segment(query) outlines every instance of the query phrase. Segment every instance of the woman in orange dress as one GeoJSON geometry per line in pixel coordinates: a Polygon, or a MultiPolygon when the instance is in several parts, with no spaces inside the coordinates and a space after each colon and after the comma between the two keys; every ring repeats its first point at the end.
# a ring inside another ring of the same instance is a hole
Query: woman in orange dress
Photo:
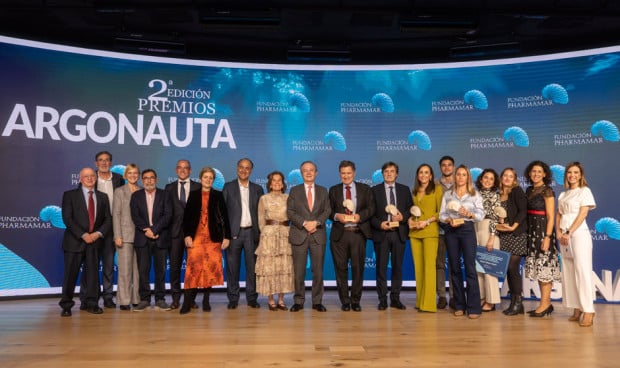
{"type": "Polygon", "coordinates": [[[202,306],[204,311],[210,311],[209,296],[211,287],[217,285],[223,285],[224,281],[222,262],[222,249],[228,247],[230,239],[230,229],[223,193],[212,188],[216,173],[211,167],[204,167],[200,173],[201,189],[190,192],[184,213],[183,228],[186,235],[185,242],[187,249],[187,256],[184,286],[184,300],[179,314],[185,314],[189,312],[194,304],[198,289],[204,289],[204,296],[202,306]]]}

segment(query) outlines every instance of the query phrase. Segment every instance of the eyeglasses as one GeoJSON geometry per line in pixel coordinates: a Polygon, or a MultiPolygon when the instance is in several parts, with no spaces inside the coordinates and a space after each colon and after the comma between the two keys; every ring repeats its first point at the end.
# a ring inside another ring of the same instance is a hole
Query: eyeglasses
{"type": "Polygon", "coordinates": [[[147,177],[142,177],[143,182],[144,181],[149,180],[156,180],[156,177],[154,176],[151,176],[147,177]]]}

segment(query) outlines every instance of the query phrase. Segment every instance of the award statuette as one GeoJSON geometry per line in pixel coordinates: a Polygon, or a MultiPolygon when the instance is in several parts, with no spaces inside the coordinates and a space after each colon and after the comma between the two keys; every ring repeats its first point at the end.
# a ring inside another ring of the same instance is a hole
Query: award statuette
{"type": "Polygon", "coordinates": [[[410,214],[415,218],[416,223],[421,215],[421,209],[417,206],[413,205],[410,210],[410,214]]]}
{"type": "MultiPolygon", "coordinates": [[[[390,215],[393,216],[397,216],[399,212],[396,206],[390,204],[385,207],[385,211],[390,215]]],[[[399,222],[397,221],[390,221],[389,220],[388,225],[390,228],[398,228],[399,226],[399,222]]]]}
{"type": "MultiPolygon", "coordinates": [[[[458,201],[452,200],[447,203],[447,209],[456,214],[458,214],[458,212],[461,206],[459,202],[458,201]]],[[[465,219],[458,217],[460,218],[452,218],[452,226],[458,226],[464,224],[465,219]]]]}
{"type": "Polygon", "coordinates": [[[353,222],[355,221],[355,217],[353,213],[355,208],[354,202],[350,199],[345,199],[343,202],[343,206],[347,209],[349,213],[344,215],[344,221],[347,222],[353,222]]]}

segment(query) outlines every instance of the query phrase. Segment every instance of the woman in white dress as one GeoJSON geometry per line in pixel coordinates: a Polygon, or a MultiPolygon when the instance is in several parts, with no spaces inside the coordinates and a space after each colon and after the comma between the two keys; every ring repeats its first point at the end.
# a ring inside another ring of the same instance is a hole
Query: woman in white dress
{"type": "Polygon", "coordinates": [[[564,187],[568,189],[561,193],[558,199],[558,210],[556,218],[556,236],[560,243],[562,270],[563,302],[564,306],[575,309],[573,314],[568,320],[578,322],[583,328],[592,326],[595,313],[593,302],[594,293],[591,274],[592,270],[592,240],[589,229],[585,220],[589,211],[595,208],[595,201],[586,181],[583,166],[578,162],[571,162],[566,166],[564,178],[564,187]]]}

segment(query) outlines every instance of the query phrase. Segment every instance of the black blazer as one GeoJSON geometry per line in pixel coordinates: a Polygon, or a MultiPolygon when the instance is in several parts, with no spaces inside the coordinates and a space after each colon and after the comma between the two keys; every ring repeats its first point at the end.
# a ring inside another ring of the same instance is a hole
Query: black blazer
{"type": "MultiPolygon", "coordinates": [[[[183,224],[184,208],[179,198],[178,186],[179,180],[174,180],[176,181],[170,183],[165,186],[165,191],[168,192],[172,199],[173,205],[173,215],[172,222],[170,227],[171,231],[171,237],[176,238],[183,237],[182,226],[183,224]]],[[[194,190],[198,190],[201,189],[201,184],[197,182],[193,181],[188,178],[189,184],[189,193],[194,190]]]]}
{"type": "MultiPolygon", "coordinates": [[[[62,202],[62,216],[66,229],[64,233],[62,245],[64,251],[69,252],[81,252],[85,250],[86,244],[81,238],[83,234],[88,233],[89,224],[88,215],[87,204],[83,194],[82,187],[77,188],[64,192],[62,202]]],[[[99,247],[103,245],[104,238],[112,237],[112,220],[108,197],[105,193],[94,190],[96,201],[94,232],[98,231],[102,233],[104,237],[97,240],[94,245],[99,247]]]]}
{"type": "MultiPolygon", "coordinates": [[[[384,183],[383,182],[371,188],[374,195],[376,208],[375,213],[371,220],[371,222],[373,233],[373,241],[378,243],[382,242],[385,237],[385,231],[381,229],[381,223],[388,220],[388,215],[385,209],[388,203],[386,196],[384,183]]],[[[413,205],[413,197],[407,186],[399,183],[394,183],[394,189],[396,200],[396,206],[403,216],[403,220],[399,224],[398,233],[401,241],[406,242],[409,233],[408,220],[410,216],[410,209],[413,205]]]]}
{"type": "Polygon", "coordinates": [[[173,210],[172,200],[168,193],[162,189],[156,188],[152,217],[153,225],[149,226],[145,189],[141,189],[133,193],[130,202],[130,206],[132,219],[136,227],[134,242],[134,247],[138,248],[146,246],[148,239],[143,231],[150,227],[154,234],[159,235],[159,238],[155,240],[158,248],[167,248],[171,246],[171,236],[169,227],[171,222],[173,210]]]}
{"type": "MultiPolygon", "coordinates": [[[[208,210],[208,226],[211,239],[215,242],[221,242],[225,239],[231,239],[231,232],[226,205],[224,199],[222,192],[211,188],[207,210],[208,210]]],[[[185,236],[189,236],[194,240],[200,220],[202,205],[202,189],[190,192],[183,216],[183,229],[185,236]]]]}
{"type": "MultiPolygon", "coordinates": [[[[363,183],[355,182],[357,201],[356,212],[360,217],[359,223],[357,224],[363,234],[367,239],[372,237],[370,221],[375,212],[375,201],[374,196],[369,186],[363,183]]],[[[329,191],[329,197],[331,209],[331,213],[330,217],[333,221],[330,236],[330,241],[338,241],[344,232],[344,224],[334,220],[335,213],[345,213],[345,209],[343,205],[344,198],[343,191],[343,184],[341,183],[331,187],[329,191]]]]}
{"type": "Polygon", "coordinates": [[[527,231],[527,199],[525,194],[521,187],[517,186],[511,190],[508,196],[507,203],[507,216],[505,221],[509,226],[517,222],[519,223],[518,227],[510,234],[518,235],[527,231]]]}

